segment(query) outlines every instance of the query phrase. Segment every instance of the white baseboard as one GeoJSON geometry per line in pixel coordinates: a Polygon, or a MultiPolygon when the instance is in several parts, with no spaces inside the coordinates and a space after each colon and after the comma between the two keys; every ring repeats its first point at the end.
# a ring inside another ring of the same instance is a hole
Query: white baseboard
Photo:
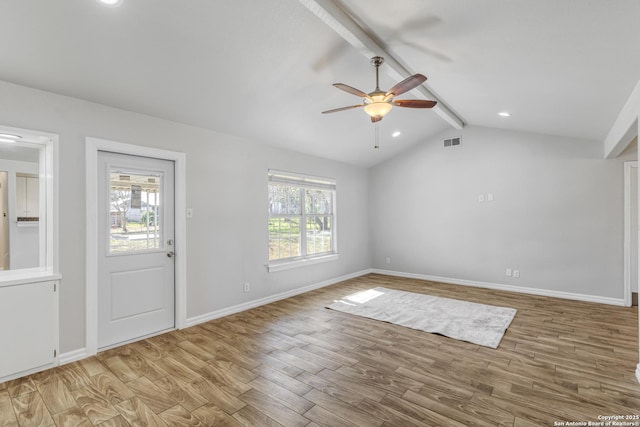
{"type": "Polygon", "coordinates": [[[340,282],[365,275],[373,272],[372,268],[338,277],[285,292],[266,297],[240,304],[200,315],[187,319],[186,323],[186,327],[192,326],[212,320],[251,309],[257,307],[281,300],[340,282]]]}
{"type": "Polygon", "coordinates": [[[85,358],[88,356],[85,347],[80,349],[74,350],[69,352],[61,353],[59,357],[59,364],[62,365],[74,362],[85,358]]]}
{"type": "Polygon", "coordinates": [[[637,366],[637,368],[635,374],[638,381],[640,384],[640,362],[637,366]]]}
{"type": "Polygon", "coordinates": [[[589,302],[600,303],[619,306],[625,306],[625,300],[621,299],[582,294],[573,293],[535,288],[475,281],[410,273],[378,269],[372,269],[372,273],[408,278],[412,278],[431,281],[484,288],[536,295],[589,302]]]}
{"type": "Polygon", "coordinates": [[[368,274],[374,271],[370,269],[364,270],[327,280],[317,283],[266,297],[251,301],[203,314],[199,316],[191,317],[187,319],[186,327],[192,326],[212,320],[238,313],[278,301],[331,285],[368,274]]]}

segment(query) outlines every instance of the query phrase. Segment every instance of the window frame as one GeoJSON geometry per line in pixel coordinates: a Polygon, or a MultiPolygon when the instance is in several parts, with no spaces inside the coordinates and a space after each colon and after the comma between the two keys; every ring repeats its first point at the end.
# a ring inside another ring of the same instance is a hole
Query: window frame
{"type": "MultiPolygon", "coordinates": [[[[336,260],[339,258],[337,239],[337,187],[335,179],[278,170],[269,169],[267,176],[268,180],[267,191],[269,195],[271,184],[279,184],[297,187],[300,192],[300,214],[285,213],[281,214],[272,214],[267,205],[268,225],[272,218],[297,218],[300,222],[300,255],[274,260],[268,260],[267,267],[269,272],[284,270],[336,260]],[[307,254],[307,218],[316,216],[330,216],[331,220],[330,238],[331,250],[312,254],[307,254]],[[331,214],[306,213],[306,190],[328,190],[332,192],[331,214]]],[[[269,249],[270,234],[267,226],[267,249],[269,249]]]]}
{"type": "Polygon", "coordinates": [[[58,225],[58,151],[59,135],[40,131],[12,127],[0,125],[0,133],[12,134],[20,137],[13,145],[19,147],[38,149],[39,205],[39,220],[36,224],[39,230],[38,237],[38,266],[0,271],[0,287],[45,280],[56,280],[61,278],[59,271],[58,240],[59,236],[58,225]]]}

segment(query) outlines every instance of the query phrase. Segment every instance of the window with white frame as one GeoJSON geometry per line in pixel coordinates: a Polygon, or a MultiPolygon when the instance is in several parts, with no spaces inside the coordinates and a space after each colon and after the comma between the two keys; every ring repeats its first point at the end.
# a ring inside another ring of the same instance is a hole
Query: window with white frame
{"type": "Polygon", "coordinates": [[[304,260],[336,254],[335,200],[336,196],[336,183],[334,179],[315,177],[280,171],[269,170],[268,174],[269,214],[269,263],[304,260]]]}

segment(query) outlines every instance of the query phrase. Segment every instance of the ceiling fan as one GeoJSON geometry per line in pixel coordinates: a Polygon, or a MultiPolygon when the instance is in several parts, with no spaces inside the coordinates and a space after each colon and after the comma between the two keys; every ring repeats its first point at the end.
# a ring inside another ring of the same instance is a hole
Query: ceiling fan
{"type": "Polygon", "coordinates": [[[437,103],[436,101],[408,99],[404,100],[394,100],[395,97],[413,89],[426,81],[427,77],[421,74],[415,74],[398,83],[386,92],[381,91],[379,87],[379,68],[384,62],[384,58],[377,56],[371,58],[371,64],[375,67],[376,73],[376,89],[368,94],[360,90],[341,83],[332,84],[337,88],[363,98],[363,104],[354,105],[325,111],[321,112],[325,114],[357,108],[364,107],[364,111],[370,116],[373,123],[381,121],[384,116],[391,111],[393,106],[412,108],[433,108],[437,103]]]}

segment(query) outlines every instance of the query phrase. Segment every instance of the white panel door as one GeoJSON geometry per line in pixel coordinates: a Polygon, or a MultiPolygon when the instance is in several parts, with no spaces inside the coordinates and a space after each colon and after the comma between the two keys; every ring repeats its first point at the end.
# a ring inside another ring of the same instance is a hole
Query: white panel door
{"type": "Polygon", "coordinates": [[[98,152],[98,213],[98,349],[104,349],[173,328],[175,324],[174,231],[174,165],[172,161],[105,152],[98,152]]]}
{"type": "Polygon", "coordinates": [[[631,198],[630,202],[631,208],[631,243],[630,247],[631,253],[630,279],[631,283],[631,291],[637,293],[638,291],[638,210],[638,170],[637,166],[632,166],[630,170],[631,172],[631,193],[630,191],[631,198]]]}

